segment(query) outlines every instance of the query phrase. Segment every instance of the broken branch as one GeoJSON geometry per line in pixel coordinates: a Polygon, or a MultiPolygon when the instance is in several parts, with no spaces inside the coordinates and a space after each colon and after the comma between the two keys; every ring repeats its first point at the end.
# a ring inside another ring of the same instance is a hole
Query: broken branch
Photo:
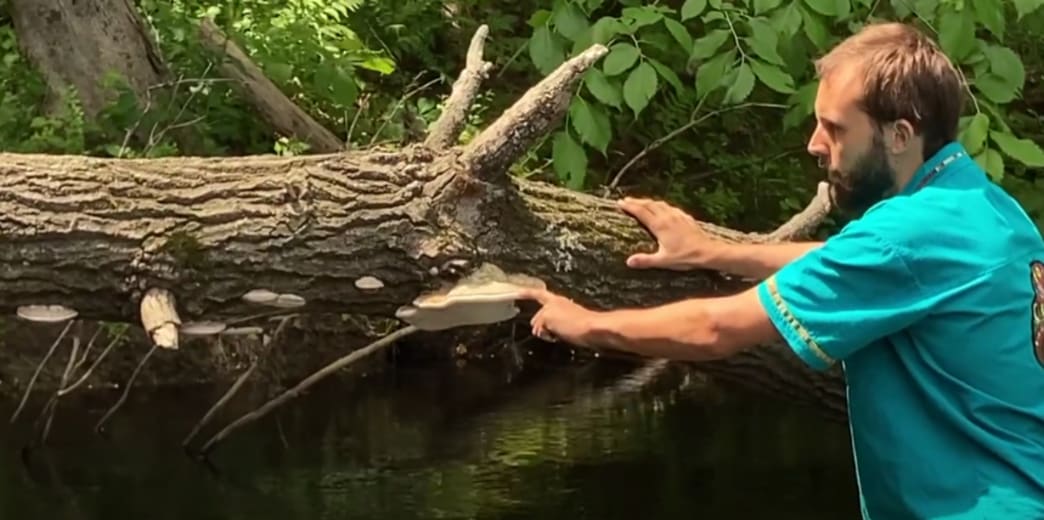
{"type": "Polygon", "coordinates": [[[449,98],[445,103],[440,117],[433,125],[424,144],[436,151],[452,146],[457,140],[465,124],[468,112],[482,84],[492,69],[492,63],[484,61],[483,57],[485,40],[488,34],[488,26],[484,24],[480,26],[472,38],[466,58],[466,65],[453,86],[449,98]]]}
{"type": "Polygon", "coordinates": [[[419,330],[413,326],[406,326],[387,335],[360,349],[356,350],[345,356],[331,363],[307,378],[294,387],[286,391],[257,409],[244,415],[221,430],[205,443],[200,452],[204,455],[209,453],[217,443],[223,440],[236,430],[260,419],[278,407],[302,393],[319,381],[359,360],[393,344],[398,340],[419,330]]]}
{"type": "Polygon", "coordinates": [[[178,326],[182,324],[177,312],[174,297],[169,291],[161,289],[150,289],[143,297],[140,306],[141,320],[143,328],[157,346],[169,349],[179,349],[178,334],[178,326]]]}
{"type": "Polygon", "coordinates": [[[831,209],[829,193],[829,185],[825,182],[819,182],[816,194],[805,208],[765,237],[765,242],[786,242],[809,237],[822,222],[829,213],[831,209]]]}
{"type": "Polygon", "coordinates": [[[591,66],[608,52],[607,46],[595,44],[580,54],[568,60],[527,92],[495,121],[479,134],[467,147],[461,159],[469,167],[472,173],[480,178],[493,179],[504,172],[533,145],[536,140],[545,135],[560,121],[567,111],[573,96],[573,87],[591,66]]]}
{"type": "Polygon", "coordinates": [[[260,116],[276,131],[283,135],[299,139],[309,144],[312,151],[320,153],[330,153],[340,151],[343,145],[337,137],[290,100],[263,72],[245,53],[241,48],[226,35],[209,19],[204,18],[199,25],[201,40],[205,46],[223,57],[227,57],[229,61],[222,60],[221,69],[226,75],[236,80],[242,94],[255,108],[260,116]]]}

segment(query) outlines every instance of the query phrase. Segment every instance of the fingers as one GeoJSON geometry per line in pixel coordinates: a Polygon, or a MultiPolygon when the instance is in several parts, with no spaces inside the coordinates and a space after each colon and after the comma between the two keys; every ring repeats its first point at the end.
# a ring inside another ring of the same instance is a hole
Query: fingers
{"type": "Polygon", "coordinates": [[[631,268],[640,269],[655,267],[662,256],[659,250],[655,253],[650,254],[648,253],[637,253],[628,257],[626,261],[626,265],[631,268]]]}
{"type": "Polygon", "coordinates": [[[546,342],[556,342],[557,340],[556,336],[547,329],[546,324],[545,313],[546,307],[535,313],[531,320],[532,335],[546,342]]]}
{"type": "Polygon", "coordinates": [[[654,213],[650,204],[652,201],[645,199],[624,198],[618,202],[618,206],[624,211],[647,226],[651,223],[654,218],[654,213]]]}
{"type": "Polygon", "coordinates": [[[516,296],[518,299],[527,300],[532,300],[536,301],[542,305],[546,305],[552,299],[554,295],[545,289],[532,289],[524,288],[519,290],[516,296]]]}

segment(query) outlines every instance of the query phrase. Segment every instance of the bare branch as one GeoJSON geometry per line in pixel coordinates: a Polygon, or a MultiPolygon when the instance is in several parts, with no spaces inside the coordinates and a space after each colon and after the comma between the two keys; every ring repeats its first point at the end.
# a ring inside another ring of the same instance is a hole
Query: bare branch
{"type": "Polygon", "coordinates": [[[490,125],[469,144],[462,157],[463,162],[469,166],[474,175],[490,180],[501,174],[531,146],[540,137],[547,134],[565,115],[573,96],[573,87],[590,67],[609,51],[604,45],[595,44],[582,53],[570,59],[532,88],[490,125]]]}
{"type": "Polygon", "coordinates": [[[231,61],[223,61],[221,67],[226,75],[237,80],[243,94],[254,106],[262,118],[276,131],[286,136],[298,138],[308,143],[313,151],[320,153],[330,153],[342,150],[342,142],[331,132],[316,121],[288,98],[239,47],[232,41],[209,19],[203,19],[199,25],[202,43],[212,50],[227,57],[231,61]]]}
{"type": "Polygon", "coordinates": [[[269,401],[259,408],[242,416],[225,427],[206,442],[200,451],[204,455],[208,454],[214,447],[218,443],[224,439],[234,431],[263,417],[278,407],[302,393],[314,384],[357,361],[393,344],[400,339],[418,331],[415,326],[406,326],[387,335],[360,349],[354,351],[336,360],[302,381],[297,385],[269,401]]]}
{"type": "Polygon", "coordinates": [[[485,40],[488,34],[488,26],[484,24],[479,27],[472,39],[467,54],[465,67],[454,84],[450,95],[444,106],[441,116],[433,125],[424,144],[436,150],[452,146],[457,140],[466,122],[468,111],[476,96],[482,83],[488,76],[492,68],[492,64],[483,60],[485,40]]]}
{"type": "Polygon", "coordinates": [[[825,182],[820,182],[817,189],[817,193],[805,208],[765,237],[766,242],[786,242],[809,237],[822,222],[829,213],[831,209],[829,193],[829,185],[825,182]]]}

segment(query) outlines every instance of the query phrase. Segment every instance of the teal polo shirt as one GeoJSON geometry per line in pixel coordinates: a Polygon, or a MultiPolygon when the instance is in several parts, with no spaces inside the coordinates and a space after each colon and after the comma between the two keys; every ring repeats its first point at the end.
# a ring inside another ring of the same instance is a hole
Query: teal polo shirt
{"type": "Polygon", "coordinates": [[[910,519],[1043,519],[1044,510],[1044,350],[1041,318],[1044,313],[1044,263],[1044,243],[1035,225],[1015,200],[994,184],[959,143],[950,143],[928,160],[902,192],[877,204],[818,248],[787,265],[757,286],[760,301],[787,344],[805,363],[820,371],[841,362],[845,374],[853,448],[863,517],[875,520],[910,519]]]}

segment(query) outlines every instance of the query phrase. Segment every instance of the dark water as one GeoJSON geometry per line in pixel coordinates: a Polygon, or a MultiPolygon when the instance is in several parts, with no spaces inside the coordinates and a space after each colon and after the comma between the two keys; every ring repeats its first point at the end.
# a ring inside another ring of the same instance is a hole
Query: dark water
{"type": "MultiPolygon", "coordinates": [[[[73,399],[58,411],[50,447],[20,457],[25,431],[8,429],[9,403],[0,412],[0,519],[96,520],[241,519],[541,518],[546,519],[722,518],[837,519],[857,517],[857,503],[846,427],[783,404],[714,387],[693,378],[669,374],[633,393],[621,389],[629,368],[603,362],[584,368],[551,369],[532,366],[511,376],[498,366],[402,369],[324,384],[261,422],[234,434],[213,452],[213,471],[184,455],[179,441],[224,389],[198,389],[135,394],[113,423],[108,439],[93,434],[92,426],[116,396],[108,394],[73,399]]],[[[258,403],[241,404],[219,419],[224,423],[258,403]]]]}

